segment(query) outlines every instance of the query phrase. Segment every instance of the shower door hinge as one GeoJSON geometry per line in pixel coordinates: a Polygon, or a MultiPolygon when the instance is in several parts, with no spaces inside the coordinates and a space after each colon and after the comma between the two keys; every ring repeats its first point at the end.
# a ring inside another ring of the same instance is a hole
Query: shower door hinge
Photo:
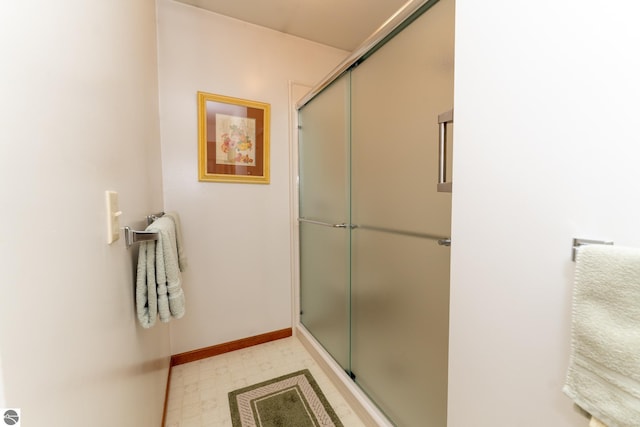
{"type": "Polygon", "coordinates": [[[353,371],[349,370],[345,370],[345,371],[350,378],[354,381],[355,381],[356,377],[355,373],[353,371]]]}

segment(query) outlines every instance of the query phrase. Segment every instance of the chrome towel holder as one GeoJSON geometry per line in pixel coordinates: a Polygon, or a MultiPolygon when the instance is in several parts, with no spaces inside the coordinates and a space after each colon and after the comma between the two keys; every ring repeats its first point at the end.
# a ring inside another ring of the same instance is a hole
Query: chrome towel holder
{"type": "MultiPolygon", "coordinates": [[[[125,240],[127,249],[133,245],[133,244],[148,241],[153,241],[158,240],[159,236],[158,232],[143,230],[145,231],[134,230],[127,226],[123,227],[125,240]]],[[[148,226],[156,220],[164,215],[164,211],[159,213],[146,216],[148,226]]]]}
{"type": "Polygon", "coordinates": [[[607,245],[613,245],[614,243],[613,241],[609,241],[593,240],[588,239],[574,238],[572,245],[572,261],[576,261],[577,252],[580,247],[586,245],[596,244],[607,245]]]}

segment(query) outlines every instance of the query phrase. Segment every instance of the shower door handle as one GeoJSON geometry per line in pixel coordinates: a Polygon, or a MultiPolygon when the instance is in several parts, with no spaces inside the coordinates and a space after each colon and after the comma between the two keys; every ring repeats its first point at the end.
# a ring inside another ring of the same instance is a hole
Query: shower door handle
{"type": "Polygon", "coordinates": [[[446,182],[446,161],[447,157],[446,152],[447,123],[453,123],[453,109],[438,115],[439,132],[438,151],[438,175],[437,192],[452,192],[452,182],[446,182]]]}

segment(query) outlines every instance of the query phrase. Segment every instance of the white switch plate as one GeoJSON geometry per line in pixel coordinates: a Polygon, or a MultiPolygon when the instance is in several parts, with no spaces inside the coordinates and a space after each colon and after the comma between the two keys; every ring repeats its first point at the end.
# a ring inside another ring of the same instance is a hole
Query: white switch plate
{"type": "Polygon", "coordinates": [[[110,244],[118,240],[120,236],[119,217],[122,213],[119,209],[118,200],[118,193],[114,191],[106,191],[107,222],[107,243],[110,244]]]}

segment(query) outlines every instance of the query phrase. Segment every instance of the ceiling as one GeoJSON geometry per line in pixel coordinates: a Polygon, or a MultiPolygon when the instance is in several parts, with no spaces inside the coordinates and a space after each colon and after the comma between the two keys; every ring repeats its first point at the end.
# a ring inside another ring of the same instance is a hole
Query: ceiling
{"type": "Polygon", "coordinates": [[[390,17],[408,1],[406,0],[240,0],[176,0],[182,3],[188,4],[220,14],[258,25],[351,52],[357,48],[365,39],[373,33],[390,17]]]}

